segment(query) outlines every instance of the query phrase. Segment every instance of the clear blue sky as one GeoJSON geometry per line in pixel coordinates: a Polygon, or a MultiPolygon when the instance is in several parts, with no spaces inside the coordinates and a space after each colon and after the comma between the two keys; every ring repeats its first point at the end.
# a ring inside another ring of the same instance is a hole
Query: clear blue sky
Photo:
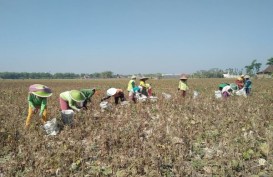
{"type": "Polygon", "coordinates": [[[263,69],[268,58],[273,57],[273,0],[0,0],[0,72],[8,71],[15,72],[49,72],[53,73],[60,72],[88,73],[101,72],[109,70],[119,74],[142,73],[192,73],[198,70],[216,68],[224,69],[231,68],[236,68],[240,69],[249,64],[256,58],[262,65],[263,69]]]}

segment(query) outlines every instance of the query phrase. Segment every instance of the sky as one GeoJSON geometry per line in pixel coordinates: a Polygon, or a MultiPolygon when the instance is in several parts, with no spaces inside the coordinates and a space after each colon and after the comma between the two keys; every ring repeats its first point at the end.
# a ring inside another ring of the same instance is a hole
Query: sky
{"type": "Polygon", "coordinates": [[[267,0],[0,0],[0,72],[47,72],[54,73],[59,72],[90,73],[111,71],[117,74],[158,73],[193,73],[200,70],[208,70],[214,68],[224,69],[231,68],[243,69],[255,59],[262,64],[262,70],[266,67],[267,60],[273,56],[273,0],[267,0]]]}

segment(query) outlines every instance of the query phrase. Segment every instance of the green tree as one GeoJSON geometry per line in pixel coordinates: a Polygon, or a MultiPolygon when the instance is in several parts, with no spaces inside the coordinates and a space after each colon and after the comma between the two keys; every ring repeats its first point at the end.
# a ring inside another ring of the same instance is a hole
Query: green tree
{"type": "Polygon", "coordinates": [[[267,63],[265,64],[268,65],[273,65],[273,57],[272,57],[270,58],[269,58],[267,63]]]}
{"type": "Polygon", "coordinates": [[[257,63],[257,61],[255,58],[250,65],[245,66],[246,70],[246,73],[250,75],[252,75],[258,72],[259,72],[260,68],[262,64],[261,63],[257,63]]]}

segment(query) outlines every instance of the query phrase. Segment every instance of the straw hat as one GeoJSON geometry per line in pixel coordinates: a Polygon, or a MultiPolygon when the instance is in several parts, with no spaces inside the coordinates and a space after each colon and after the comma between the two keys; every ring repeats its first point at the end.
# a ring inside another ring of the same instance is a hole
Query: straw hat
{"type": "Polygon", "coordinates": [[[71,90],[69,93],[70,96],[72,100],[73,100],[77,102],[83,102],[86,98],[83,94],[83,93],[77,90],[71,90]]]}
{"type": "Polygon", "coordinates": [[[244,78],[246,78],[246,79],[251,77],[249,75],[245,75],[244,78]]]}
{"type": "Polygon", "coordinates": [[[116,94],[117,90],[116,88],[111,88],[107,90],[107,94],[108,96],[112,96],[116,94]]]}
{"type": "Polygon", "coordinates": [[[180,80],[187,80],[188,78],[184,75],[180,77],[180,80]]]}
{"type": "Polygon", "coordinates": [[[140,80],[148,80],[150,78],[146,77],[141,77],[140,80]]]}
{"type": "Polygon", "coordinates": [[[44,85],[40,84],[33,84],[35,85],[31,85],[29,88],[30,93],[31,93],[39,97],[48,97],[52,95],[52,92],[50,88],[44,85]]]}
{"type": "Polygon", "coordinates": [[[238,77],[237,80],[242,81],[244,79],[242,77],[238,77]]]}
{"type": "Polygon", "coordinates": [[[136,79],[136,76],[134,75],[130,78],[132,79],[136,79]]]}

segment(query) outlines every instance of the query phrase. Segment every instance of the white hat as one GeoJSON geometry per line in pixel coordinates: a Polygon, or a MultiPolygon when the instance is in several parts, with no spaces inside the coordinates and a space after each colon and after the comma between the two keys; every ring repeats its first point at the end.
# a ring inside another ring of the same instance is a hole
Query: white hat
{"type": "Polygon", "coordinates": [[[136,76],[134,75],[130,78],[132,79],[136,79],[136,76]]]}
{"type": "Polygon", "coordinates": [[[115,88],[111,88],[107,90],[107,95],[109,96],[113,96],[115,93],[116,95],[117,89],[115,88]]]}

